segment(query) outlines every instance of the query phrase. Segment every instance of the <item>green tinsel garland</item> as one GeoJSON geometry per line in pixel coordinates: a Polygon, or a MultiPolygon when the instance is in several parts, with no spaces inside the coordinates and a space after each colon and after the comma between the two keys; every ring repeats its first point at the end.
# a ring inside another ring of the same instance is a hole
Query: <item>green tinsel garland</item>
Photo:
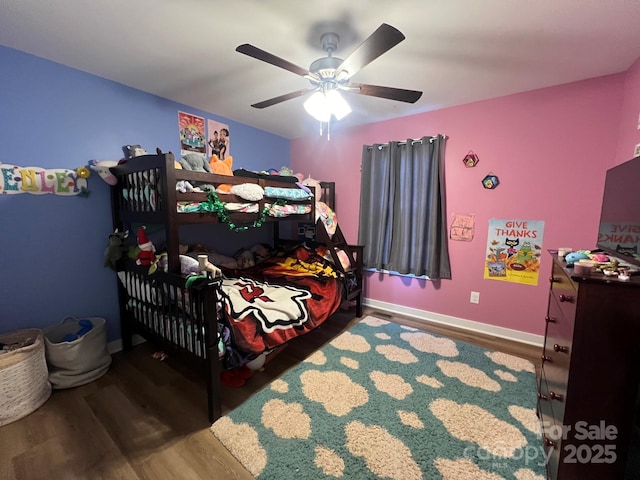
{"type": "MultiPolygon", "coordinates": [[[[267,213],[271,207],[267,206],[264,207],[261,212],[259,218],[250,225],[246,225],[236,226],[230,219],[224,207],[224,202],[221,202],[215,191],[209,189],[208,194],[207,202],[201,202],[200,207],[202,211],[206,212],[217,213],[220,222],[228,224],[230,230],[235,232],[244,231],[250,228],[258,228],[262,226],[266,219],[267,213]]],[[[276,206],[284,205],[285,203],[283,199],[278,199],[271,205],[276,206]]]]}

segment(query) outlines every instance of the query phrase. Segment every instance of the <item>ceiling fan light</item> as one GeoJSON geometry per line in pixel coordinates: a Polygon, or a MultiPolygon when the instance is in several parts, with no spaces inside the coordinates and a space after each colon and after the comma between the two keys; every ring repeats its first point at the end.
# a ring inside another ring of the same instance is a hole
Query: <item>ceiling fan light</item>
{"type": "Polygon", "coordinates": [[[327,122],[330,120],[331,112],[329,104],[323,92],[317,91],[310,96],[304,103],[304,107],[307,112],[317,120],[321,122],[327,122]]]}
{"type": "Polygon", "coordinates": [[[351,109],[348,103],[338,91],[338,90],[333,89],[326,92],[326,100],[329,106],[329,110],[333,113],[337,120],[340,120],[350,113],[351,113],[351,109]]]}

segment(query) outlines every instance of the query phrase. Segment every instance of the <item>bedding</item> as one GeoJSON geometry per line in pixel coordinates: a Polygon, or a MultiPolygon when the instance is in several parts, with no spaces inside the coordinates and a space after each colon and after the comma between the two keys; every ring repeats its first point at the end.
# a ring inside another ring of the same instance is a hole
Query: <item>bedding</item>
{"type": "Polygon", "coordinates": [[[329,262],[301,246],[286,256],[273,256],[253,267],[241,270],[222,269],[224,276],[221,289],[224,321],[230,328],[234,344],[242,351],[252,354],[259,354],[283,344],[293,338],[311,331],[321,324],[337,310],[341,302],[342,284],[338,275],[329,262]]]}

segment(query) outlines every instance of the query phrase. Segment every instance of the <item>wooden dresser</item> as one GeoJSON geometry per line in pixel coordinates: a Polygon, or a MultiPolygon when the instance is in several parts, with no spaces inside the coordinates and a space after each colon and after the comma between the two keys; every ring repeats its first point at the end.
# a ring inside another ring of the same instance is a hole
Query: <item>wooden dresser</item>
{"type": "Polygon", "coordinates": [[[549,459],[547,466],[548,479],[607,480],[640,479],[639,427],[640,419],[638,397],[640,374],[640,276],[633,276],[626,282],[596,272],[586,276],[575,275],[554,252],[550,252],[553,258],[553,263],[538,395],[538,413],[541,423],[544,447],[549,459]]]}

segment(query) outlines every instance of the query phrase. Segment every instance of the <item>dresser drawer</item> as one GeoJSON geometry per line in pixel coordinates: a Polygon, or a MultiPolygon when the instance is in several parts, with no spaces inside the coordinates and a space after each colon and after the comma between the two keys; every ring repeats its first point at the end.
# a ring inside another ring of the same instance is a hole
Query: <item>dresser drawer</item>
{"type": "Polygon", "coordinates": [[[554,264],[551,282],[550,296],[556,301],[566,318],[570,319],[574,319],[576,314],[576,305],[578,292],[576,286],[562,269],[558,265],[554,264]]]}
{"type": "Polygon", "coordinates": [[[549,407],[553,413],[557,425],[563,425],[567,395],[567,389],[569,373],[565,367],[547,362],[544,366],[544,380],[545,378],[544,389],[541,388],[539,399],[539,404],[549,404],[549,407]]]}
{"type": "Polygon", "coordinates": [[[556,418],[554,414],[552,403],[549,400],[549,390],[544,370],[541,370],[541,375],[539,384],[537,405],[538,407],[538,412],[539,420],[541,423],[541,433],[544,435],[548,428],[556,424],[556,418]]]}
{"type": "Polygon", "coordinates": [[[540,425],[540,429],[545,455],[549,459],[546,466],[548,479],[556,479],[562,439],[562,420],[554,410],[554,404],[549,398],[549,390],[546,378],[546,373],[543,367],[541,374],[538,395],[538,412],[540,425]]]}
{"type": "Polygon", "coordinates": [[[546,320],[546,329],[543,352],[543,364],[550,363],[560,368],[569,369],[573,342],[574,328],[575,323],[573,317],[567,317],[558,302],[550,295],[546,320]]]}

